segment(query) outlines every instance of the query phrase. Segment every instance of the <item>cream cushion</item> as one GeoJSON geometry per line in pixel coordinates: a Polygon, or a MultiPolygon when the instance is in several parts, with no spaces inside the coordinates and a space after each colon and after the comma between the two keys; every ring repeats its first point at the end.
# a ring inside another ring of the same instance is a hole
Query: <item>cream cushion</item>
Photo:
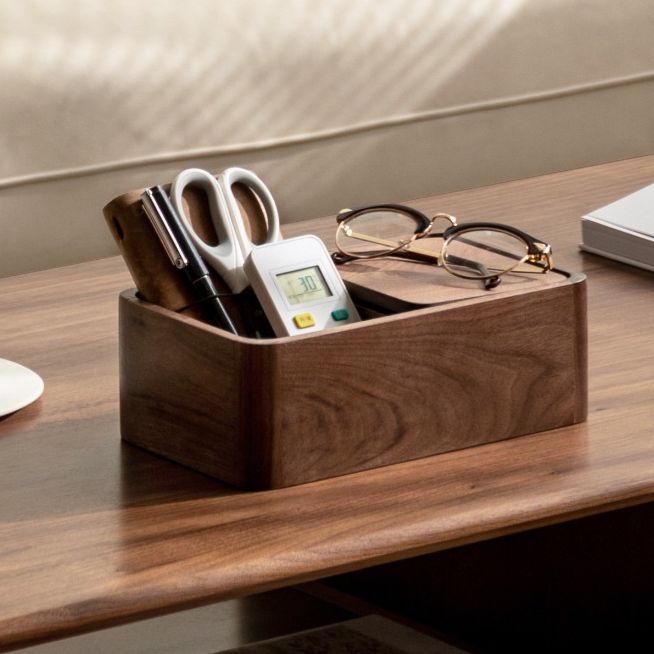
{"type": "Polygon", "coordinates": [[[654,47],[654,4],[649,0],[461,0],[202,0],[138,2],[43,0],[29,3],[0,0],[0,149],[0,276],[111,255],[116,251],[100,212],[105,203],[127,190],[171,180],[180,169],[193,165],[217,171],[234,164],[252,168],[272,188],[283,222],[336,213],[340,208],[375,201],[394,201],[654,152],[654,47]]]}

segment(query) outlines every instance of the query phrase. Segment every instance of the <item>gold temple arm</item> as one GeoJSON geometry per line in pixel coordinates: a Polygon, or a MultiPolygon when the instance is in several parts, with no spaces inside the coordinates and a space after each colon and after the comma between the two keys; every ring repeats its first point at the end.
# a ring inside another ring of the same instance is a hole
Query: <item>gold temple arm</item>
{"type": "Polygon", "coordinates": [[[421,248],[414,246],[415,241],[401,242],[399,243],[357,232],[348,229],[346,236],[359,240],[385,246],[394,251],[404,249],[404,251],[409,251],[432,259],[436,262],[440,262],[440,254],[421,248]]]}

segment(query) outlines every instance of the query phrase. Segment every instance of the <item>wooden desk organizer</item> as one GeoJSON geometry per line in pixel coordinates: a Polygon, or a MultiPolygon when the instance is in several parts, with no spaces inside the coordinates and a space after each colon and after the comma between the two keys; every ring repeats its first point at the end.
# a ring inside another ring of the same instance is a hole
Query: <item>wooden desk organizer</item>
{"type": "Polygon", "coordinates": [[[255,340],[228,334],[196,320],[138,299],[134,291],[122,292],[120,299],[120,378],[122,438],[228,483],[251,489],[278,488],[377,467],[584,421],[587,408],[587,368],[585,276],[572,274],[555,283],[485,295],[367,321],[319,333],[286,338],[255,340]]]}

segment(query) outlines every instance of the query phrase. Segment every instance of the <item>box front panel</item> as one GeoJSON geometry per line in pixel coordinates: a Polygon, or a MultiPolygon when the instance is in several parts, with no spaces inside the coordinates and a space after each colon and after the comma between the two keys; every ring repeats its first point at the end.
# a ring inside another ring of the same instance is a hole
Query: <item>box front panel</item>
{"type": "Polygon", "coordinates": [[[585,396],[585,357],[578,356],[586,326],[578,321],[586,314],[576,306],[585,296],[576,292],[577,284],[566,284],[541,291],[429,312],[420,312],[346,331],[326,333],[318,339],[300,340],[285,348],[279,365],[283,391],[279,398],[279,429],[275,439],[274,484],[282,486],[338,475],[561,426],[582,420],[585,410],[578,405],[585,396]]]}

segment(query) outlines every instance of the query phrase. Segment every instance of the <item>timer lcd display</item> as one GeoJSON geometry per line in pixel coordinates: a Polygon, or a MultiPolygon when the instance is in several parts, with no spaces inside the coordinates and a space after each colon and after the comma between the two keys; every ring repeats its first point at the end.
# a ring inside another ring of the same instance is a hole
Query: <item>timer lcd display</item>
{"type": "Polygon", "coordinates": [[[321,271],[319,266],[314,266],[276,275],[279,286],[291,305],[301,304],[318,299],[333,296],[321,271]]]}

